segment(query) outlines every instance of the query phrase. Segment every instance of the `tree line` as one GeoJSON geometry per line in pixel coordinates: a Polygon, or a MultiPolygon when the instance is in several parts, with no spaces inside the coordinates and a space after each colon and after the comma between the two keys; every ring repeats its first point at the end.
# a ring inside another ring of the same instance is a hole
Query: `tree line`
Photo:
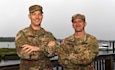
{"type": "Polygon", "coordinates": [[[15,38],[16,37],[0,37],[0,42],[14,42],[15,38]]]}

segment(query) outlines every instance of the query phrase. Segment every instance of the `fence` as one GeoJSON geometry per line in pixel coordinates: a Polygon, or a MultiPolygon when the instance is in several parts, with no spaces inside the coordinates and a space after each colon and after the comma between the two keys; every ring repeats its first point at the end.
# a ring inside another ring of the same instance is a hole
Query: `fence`
{"type": "MultiPolygon", "coordinates": [[[[95,60],[95,70],[114,70],[114,58],[115,54],[104,54],[106,55],[102,54],[104,55],[98,55],[95,60]]],[[[17,64],[15,65],[2,66],[1,65],[0,70],[18,70],[19,66],[19,64],[17,64]]],[[[63,70],[63,67],[59,65],[57,60],[52,60],[52,63],[55,69],[56,70],[63,70]]]]}

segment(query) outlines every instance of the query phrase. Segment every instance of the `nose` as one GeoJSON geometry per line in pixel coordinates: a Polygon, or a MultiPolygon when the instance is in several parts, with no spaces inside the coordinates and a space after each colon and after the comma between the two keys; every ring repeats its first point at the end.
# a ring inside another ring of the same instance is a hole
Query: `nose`
{"type": "Polygon", "coordinates": [[[34,17],[39,18],[39,16],[37,15],[34,17]]]}

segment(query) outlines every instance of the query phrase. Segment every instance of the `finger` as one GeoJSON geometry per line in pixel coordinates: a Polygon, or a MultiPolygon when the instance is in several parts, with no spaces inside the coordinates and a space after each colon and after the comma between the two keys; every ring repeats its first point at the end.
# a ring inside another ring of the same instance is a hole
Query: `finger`
{"type": "Polygon", "coordinates": [[[28,48],[29,49],[27,49],[23,52],[27,53],[32,50],[28,48]]]}
{"type": "Polygon", "coordinates": [[[48,44],[48,46],[54,46],[55,45],[55,41],[50,41],[48,44]]]}
{"type": "Polygon", "coordinates": [[[27,49],[29,49],[28,46],[26,46],[21,49],[24,51],[27,49]]]}
{"type": "Polygon", "coordinates": [[[32,50],[31,50],[26,53],[29,54],[33,52],[32,50]]]}

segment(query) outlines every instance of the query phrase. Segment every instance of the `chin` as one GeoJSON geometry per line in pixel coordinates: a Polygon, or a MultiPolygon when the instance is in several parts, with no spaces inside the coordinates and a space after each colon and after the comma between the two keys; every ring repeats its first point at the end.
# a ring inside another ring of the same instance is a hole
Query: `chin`
{"type": "Polygon", "coordinates": [[[82,32],[82,30],[76,30],[76,32],[82,32]]]}

